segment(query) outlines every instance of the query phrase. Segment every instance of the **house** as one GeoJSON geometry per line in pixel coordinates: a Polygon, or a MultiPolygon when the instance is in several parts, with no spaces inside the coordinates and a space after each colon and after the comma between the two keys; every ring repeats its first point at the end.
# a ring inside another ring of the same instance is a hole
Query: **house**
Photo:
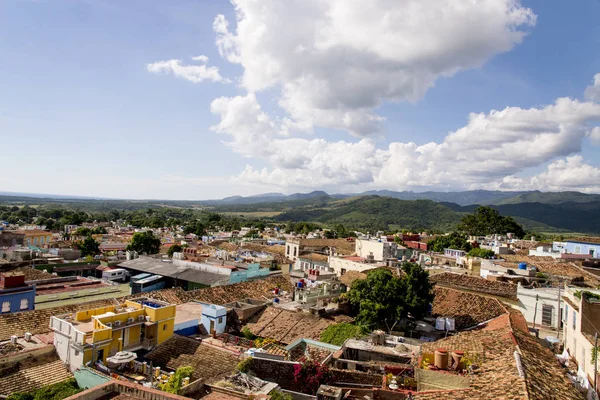
{"type": "Polygon", "coordinates": [[[343,255],[351,255],[355,250],[355,246],[353,240],[343,239],[298,239],[286,241],[285,256],[294,262],[299,256],[304,254],[315,253],[327,255],[334,255],[338,254],[343,255]]]}
{"type": "Polygon", "coordinates": [[[355,251],[356,255],[364,259],[368,259],[381,262],[391,258],[396,259],[398,258],[397,249],[398,251],[398,245],[393,240],[389,241],[384,236],[384,239],[357,239],[355,242],[355,251]]]}
{"type": "Polygon", "coordinates": [[[176,310],[175,305],[148,298],[140,298],[133,300],[128,300],[118,305],[108,306],[51,317],[50,326],[54,332],[54,344],[61,359],[70,366],[72,370],[80,367],[90,362],[94,363],[100,359],[105,364],[107,358],[122,350],[130,350],[149,349],[167,339],[173,335],[176,310]]]}
{"type": "Polygon", "coordinates": [[[35,307],[36,286],[25,283],[25,276],[23,273],[15,272],[6,272],[4,273],[0,273],[0,314],[6,314],[33,310],[35,307]]]}
{"type": "Polygon", "coordinates": [[[514,306],[522,313],[528,324],[538,328],[542,327],[548,329],[553,329],[557,330],[562,328],[562,315],[564,302],[560,300],[558,287],[529,287],[523,286],[519,283],[517,289],[518,304],[514,306]]]}
{"type": "Polygon", "coordinates": [[[600,331],[600,291],[596,290],[580,290],[579,288],[567,287],[564,295],[562,299],[565,303],[564,309],[563,330],[564,345],[571,357],[575,358],[582,374],[588,379],[590,383],[594,382],[594,370],[595,366],[592,357],[592,350],[594,347],[594,335],[600,331]]]}
{"type": "Polygon", "coordinates": [[[25,234],[21,233],[12,231],[6,231],[0,228],[0,247],[7,247],[22,246],[23,244],[25,234]]]}
{"type": "Polygon", "coordinates": [[[358,256],[351,256],[337,257],[331,256],[333,257],[329,257],[329,266],[338,277],[342,276],[346,273],[350,271],[360,272],[364,272],[370,270],[381,267],[386,265],[383,263],[379,263],[375,262],[371,259],[364,259],[358,256]]]}
{"type": "Polygon", "coordinates": [[[444,249],[444,255],[448,257],[452,257],[457,259],[466,255],[466,252],[462,250],[452,249],[447,248],[449,249],[444,249]]]}
{"type": "Polygon", "coordinates": [[[598,258],[600,254],[600,239],[596,238],[580,238],[578,239],[569,239],[565,240],[564,252],[568,254],[586,255],[590,258],[598,258]]]}
{"type": "Polygon", "coordinates": [[[19,235],[23,235],[23,245],[25,246],[42,247],[46,245],[49,245],[52,239],[52,235],[50,231],[43,230],[39,229],[30,229],[26,230],[8,231],[19,235]]]}

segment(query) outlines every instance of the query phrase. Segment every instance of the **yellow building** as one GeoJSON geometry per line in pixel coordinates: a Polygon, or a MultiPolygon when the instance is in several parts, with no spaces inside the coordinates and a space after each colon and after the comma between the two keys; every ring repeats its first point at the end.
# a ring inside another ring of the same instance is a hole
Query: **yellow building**
{"type": "Polygon", "coordinates": [[[25,246],[44,247],[42,246],[50,244],[52,237],[51,232],[44,230],[36,229],[27,230],[10,231],[19,234],[24,235],[23,244],[25,246]]]}
{"type": "Polygon", "coordinates": [[[100,360],[105,363],[107,358],[119,351],[126,350],[133,351],[143,349],[147,350],[173,336],[176,307],[165,302],[147,298],[141,298],[127,301],[117,306],[109,306],[63,315],[51,317],[50,326],[54,332],[54,344],[60,358],[74,370],[88,363],[100,360]]]}

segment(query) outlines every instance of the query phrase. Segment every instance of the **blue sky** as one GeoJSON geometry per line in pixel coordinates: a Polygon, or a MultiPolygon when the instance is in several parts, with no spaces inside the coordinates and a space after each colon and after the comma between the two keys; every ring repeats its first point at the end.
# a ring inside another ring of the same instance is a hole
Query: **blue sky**
{"type": "MultiPolygon", "coordinates": [[[[522,1],[516,5],[536,18],[528,23],[494,6],[512,3],[508,0],[484,0],[490,7],[483,16],[513,25],[494,29],[472,22],[480,11],[457,15],[450,26],[474,25],[465,32],[456,30],[452,44],[442,37],[449,33],[436,27],[434,15],[415,15],[430,25],[431,41],[440,46],[458,45],[454,54],[431,55],[407,68],[414,58],[397,55],[420,51],[422,34],[398,25],[399,36],[389,30],[391,48],[370,48],[345,39],[352,35],[381,35],[376,24],[353,33],[351,16],[342,29],[334,26],[323,34],[326,52],[319,43],[309,57],[292,60],[283,44],[312,43],[311,31],[297,31],[292,25],[300,10],[322,17],[323,3],[311,9],[305,1],[281,8],[277,1],[265,1],[260,11],[240,0],[236,4],[245,14],[236,16],[233,4],[225,1],[6,1],[0,3],[0,142],[4,167],[0,171],[0,191],[49,193],[126,198],[200,199],[275,191],[288,192],[315,190],[354,192],[376,188],[395,190],[458,190],[480,188],[598,191],[599,182],[597,97],[583,95],[600,69],[600,0],[570,2],[522,1]],[[362,84],[331,84],[332,94],[319,98],[318,85],[308,91],[298,83],[314,75],[325,83],[365,67],[367,57],[386,61],[385,70],[377,71],[362,84]],[[206,79],[197,84],[167,68],[153,72],[148,65],[179,58],[182,65],[199,65],[191,58],[203,54],[226,82],[206,79]],[[540,111],[564,96],[588,105],[584,112],[574,103],[540,117],[535,112],[511,113],[491,118],[490,111],[512,107],[540,111]],[[227,38],[237,47],[233,55],[214,43],[219,34],[212,27],[217,14],[229,21],[227,38]],[[534,129],[536,135],[550,133],[557,143],[541,155],[534,153],[540,142],[529,136],[534,129]],[[365,115],[383,119],[374,129],[347,125],[347,120],[364,119],[365,115]],[[399,77],[429,89],[404,91],[393,86],[399,77]],[[354,55],[348,64],[330,57],[337,48],[354,55]],[[262,29],[270,40],[257,48],[250,38],[262,29]],[[481,113],[489,123],[471,126],[469,113],[481,113]],[[391,148],[413,142],[410,154],[398,155],[391,148]],[[278,66],[278,71],[263,75],[261,62],[278,66]],[[463,128],[467,130],[448,145],[447,135],[463,128]],[[298,123],[302,128],[285,129],[284,118],[298,123]],[[514,156],[532,160],[516,164],[506,160],[514,156]],[[479,30],[490,36],[484,40],[471,39],[479,30]],[[510,36],[515,29],[525,33],[521,41],[510,36]],[[499,135],[507,139],[502,143],[483,139],[499,135]],[[224,97],[219,113],[211,102],[224,97]],[[411,39],[404,49],[398,37],[411,39]],[[282,105],[286,86],[290,102],[282,105]],[[243,23],[243,31],[236,31],[236,20],[243,23]],[[272,43],[273,35],[282,37],[280,43],[272,43]],[[490,151],[489,146],[501,147],[502,152],[490,151]],[[469,166],[457,166],[470,157],[469,166]],[[235,121],[225,120],[226,111],[235,121]],[[547,132],[536,128],[547,124],[547,132]],[[376,105],[366,105],[374,97],[376,105]]],[[[375,21],[387,11],[376,1],[369,5],[375,21]]],[[[387,42],[387,37],[373,36],[373,42],[387,42]]],[[[407,14],[398,2],[397,17],[407,14]]]]}

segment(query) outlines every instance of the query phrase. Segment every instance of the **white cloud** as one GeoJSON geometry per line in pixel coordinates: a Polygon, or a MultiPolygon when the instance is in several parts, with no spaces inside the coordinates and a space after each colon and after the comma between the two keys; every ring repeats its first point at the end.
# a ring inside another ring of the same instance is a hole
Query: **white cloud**
{"type": "Polygon", "coordinates": [[[292,128],[299,123],[304,129],[316,126],[347,130],[356,135],[365,135],[380,131],[383,118],[374,111],[384,101],[416,101],[441,77],[449,77],[462,70],[478,67],[497,54],[508,51],[523,40],[527,27],[535,25],[536,15],[517,0],[483,0],[475,3],[463,0],[440,1],[436,0],[382,0],[349,2],[345,0],[267,0],[258,2],[251,0],[233,0],[236,10],[237,29],[232,31],[226,18],[219,14],[212,26],[217,35],[216,43],[221,55],[230,62],[241,64],[244,69],[242,84],[250,93],[273,87],[281,88],[280,106],[289,113],[292,128]]]}
{"type": "MultiPolygon", "coordinates": [[[[539,108],[524,109],[516,107],[508,107],[502,110],[470,115],[465,126],[449,134],[439,143],[433,142],[421,145],[411,142],[392,142],[386,148],[378,149],[373,140],[364,138],[356,142],[329,142],[323,139],[312,139],[285,137],[282,123],[272,120],[261,108],[254,94],[243,96],[216,99],[211,105],[211,111],[221,117],[221,122],[212,129],[231,138],[227,143],[233,150],[246,156],[266,161],[269,166],[258,170],[248,165],[239,177],[240,181],[268,184],[285,188],[333,188],[337,190],[355,190],[361,186],[402,190],[429,187],[459,189],[507,185],[512,182],[526,187],[529,183],[511,178],[505,182],[505,177],[511,177],[525,169],[542,165],[560,157],[565,157],[580,152],[583,139],[597,135],[600,128],[591,125],[600,119],[600,104],[565,98],[558,98],[554,104],[539,108]]],[[[582,164],[580,159],[579,164],[569,163],[569,171],[575,167],[587,171],[590,167],[582,164]]],[[[551,184],[550,180],[538,178],[537,185],[551,184]]],[[[549,173],[555,173],[559,169],[553,168],[549,173]]]]}
{"type": "Polygon", "coordinates": [[[600,192],[600,168],[594,167],[583,162],[583,158],[579,155],[574,155],[563,159],[558,160],[548,165],[545,171],[532,177],[523,178],[512,176],[505,177],[496,185],[496,189],[542,190],[558,191],[561,190],[575,190],[587,192],[600,192]]]}
{"type": "Polygon", "coordinates": [[[587,100],[596,101],[600,102],[600,73],[599,73],[594,76],[593,84],[589,86],[585,89],[584,96],[587,100]]]}
{"type": "Polygon", "coordinates": [[[201,55],[200,56],[192,57],[192,60],[199,62],[200,65],[183,65],[181,60],[175,59],[147,64],[147,70],[152,73],[159,73],[172,74],[177,77],[190,81],[194,83],[199,83],[207,80],[215,82],[230,82],[221,76],[217,67],[207,67],[208,57],[201,55]]]}

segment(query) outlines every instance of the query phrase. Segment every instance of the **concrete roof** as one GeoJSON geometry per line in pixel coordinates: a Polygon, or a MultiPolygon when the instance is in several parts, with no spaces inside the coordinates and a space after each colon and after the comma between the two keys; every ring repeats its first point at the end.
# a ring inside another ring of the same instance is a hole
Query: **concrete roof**
{"type": "Polygon", "coordinates": [[[227,275],[198,270],[185,266],[177,266],[172,263],[149,257],[139,257],[139,258],[123,262],[117,265],[120,267],[142,272],[149,273],[186,281],[208,285],[211,285],[219,281],[228,279],[227,275]]]}

